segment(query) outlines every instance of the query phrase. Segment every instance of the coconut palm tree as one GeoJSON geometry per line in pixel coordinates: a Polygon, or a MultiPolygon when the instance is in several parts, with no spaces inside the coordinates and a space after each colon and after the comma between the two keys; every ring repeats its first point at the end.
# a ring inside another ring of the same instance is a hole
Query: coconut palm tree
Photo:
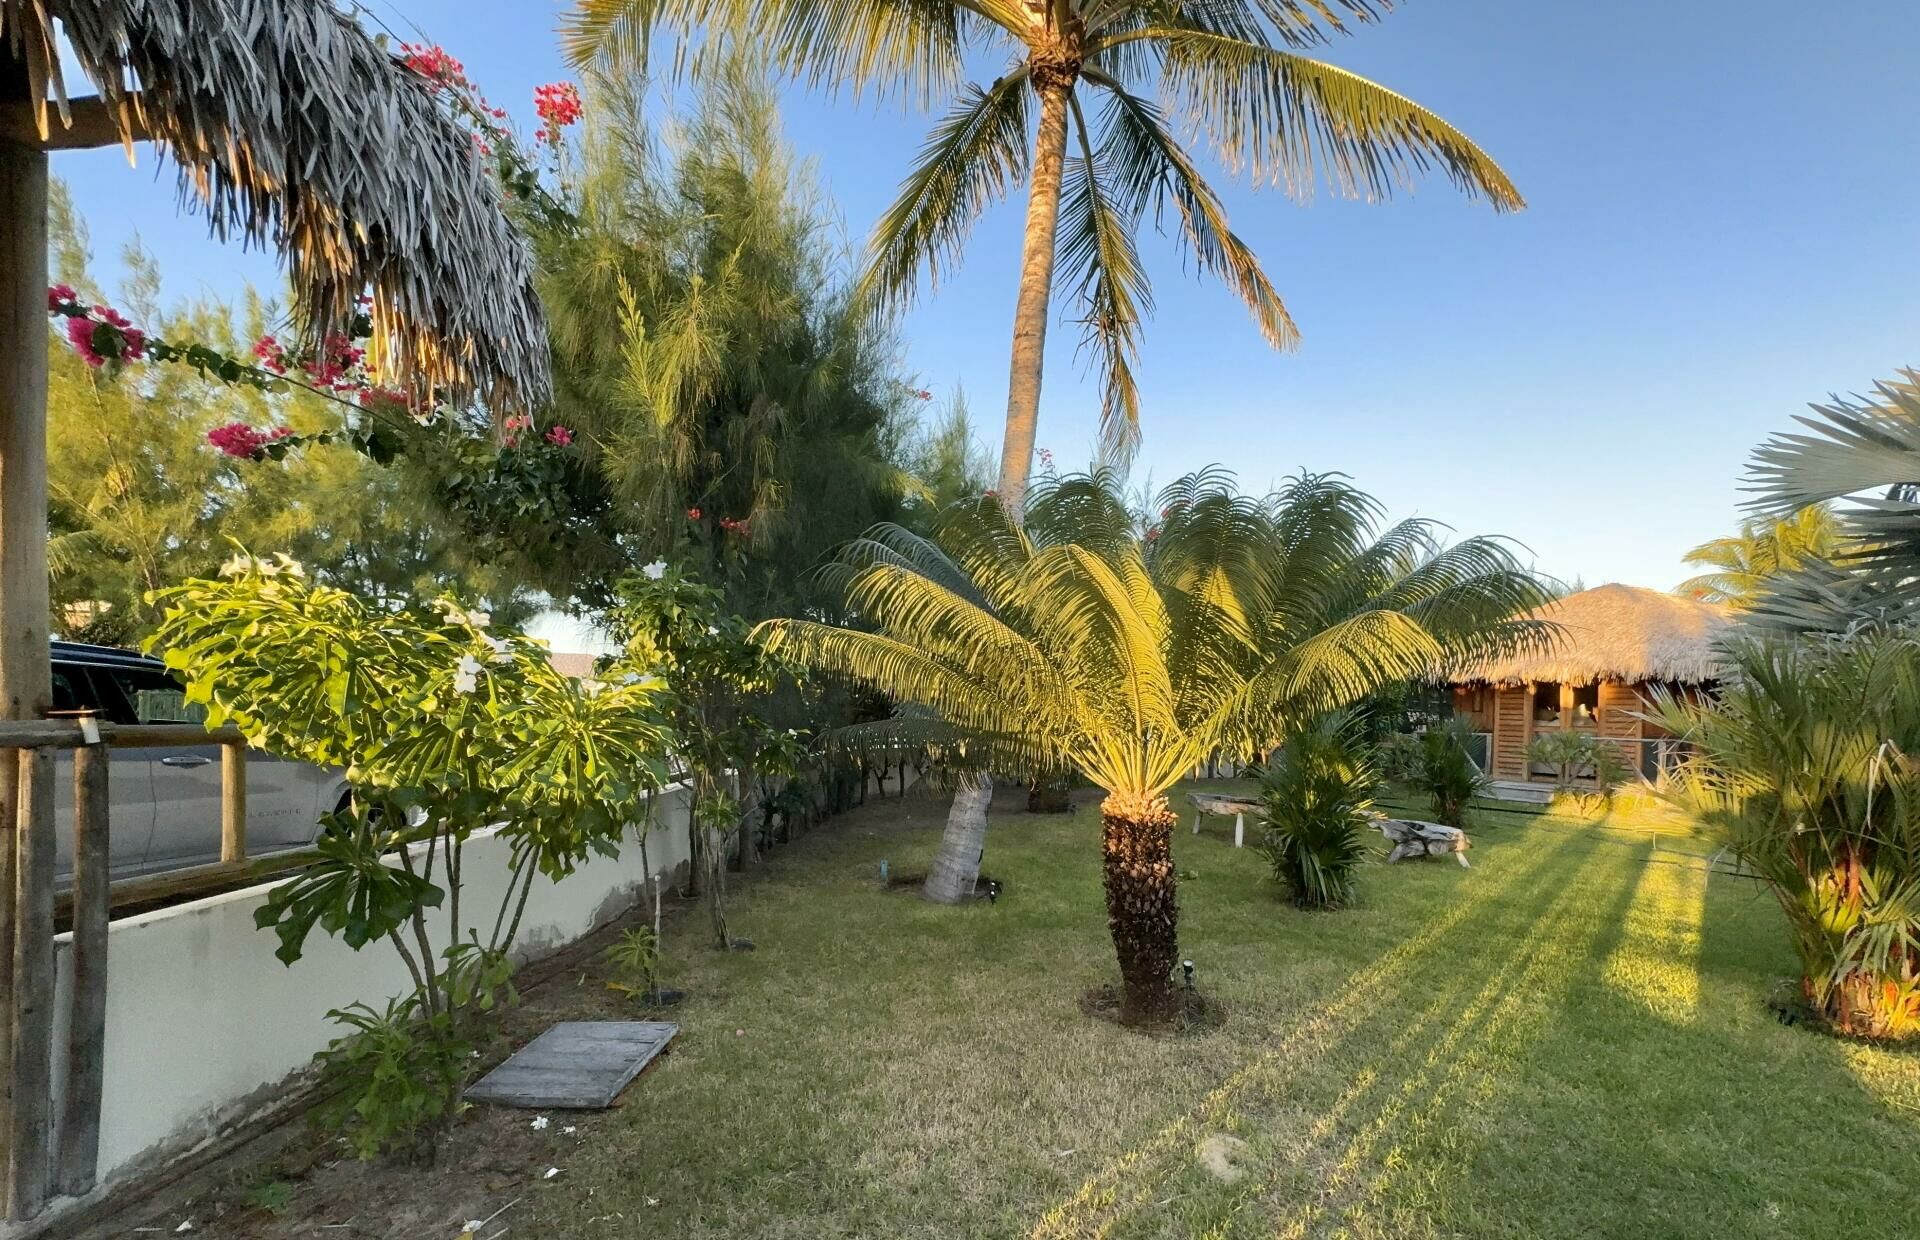
{"type": "Polygon", "coordinates": [[[1224,474],[1210,471],[1184,477],[1163,492],[1160,522],[1141,535],[1112,474],[1042,478],[1019,520],[991,499],[950,508],[935,538],[937,557],[899,551],[901,531],[884,530],[848,550],[843,579],[858,628],[787,619],[763,625],[765,638],[816,668],[857,678],[933,713],[968,738],[978,760],[998,771],[1075,771],[1104,790],[1102,849],[1109,923],[1123,979],[1122,1020],[1149,1023],[1169,1016],[1176,997],[1169,978],[1179,953],[1168,790],[1201,760],[1221,750],[1253,758],[1304,722],[1455,657],[1512,646],[1539,636],[1531,625],[1510,619],[1544,600],[1544,592],[1499,539],[1472,538],[1444,548],[1431,524],[1410,520],[1380,532],[1375,502],[1337,477],[1304,475],[1267,499],[1237,495],[1224,474]]]}
{"type": "Polygon", "coordinates": [[[1831,560],[1842,544],[1843,531],[1830,506],[1816,503],[1784,517],[1768,521],[1746,520],[1737,535],[1715,539],[1690,549],[1683,557],[1683,562],[1712,570],[1681,582],[1675,593],[1705,601],[1727,603],[1743,609],[1750,607],[1766,589],[1772,579],[1813,562],[1831,560]]]}
{"type": "Polygon", "coordinates": [[[639,58],[659,24],[681,31],[679,50],[698,63],[723,34],[766,51],[782,68],[816,85],[950,102],[872,237],[863,288],[878,308],[909,299],[923,273],[934,281],[957,260],[975,218],[1025,181],[1028,209],[1014,329],[1000,492],[1011,512],[1020,513],[1031,466],[1051,296],[1059,264],[1104,385],[1103,429],[1109,445],[1125,450],[1138,436],[1139,398],[1133,368],[1152,295],[1136,245],[1139,226],[1171,215],[1196,267],[1222,280],[1248,307],[1262,336],[1277,349],[1295,344],[1296,326],[1253,252],[1229,227],[1224,207],[1177,131],[1195,132],[1229,170],[1305,197],[1323,180],[1340,192],[1380,199],[1435,164],[1465,193],[1508,211],[1524,203],[1505,173],[1466,136],[1438,116],[1384,87],[1303,53],[1387,12],[1393,0],[578,0],[564,28],[569,53],[580,63],[639,58]],[[988,83],[967,81],[968,60],[1001,57],[1004,68],[988,83]]]}

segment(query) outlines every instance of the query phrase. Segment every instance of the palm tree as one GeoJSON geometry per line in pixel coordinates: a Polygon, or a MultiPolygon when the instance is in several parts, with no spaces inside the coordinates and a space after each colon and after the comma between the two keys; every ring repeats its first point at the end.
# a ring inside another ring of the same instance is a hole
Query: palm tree
{"type": "Polygon", "coordinates": [[[1138,436],[1139,398],[1133,371],[1142,325],[1154,302],[1136,245],[1139,226],[1170,213],[1197,268],[1220,279],[1247,305],[1263,337],[1277,349],[1295,344],[1297,328],[1252,250],[1229,227],[1223,204],[1175,130],[1190,125],[1228,168],[1305,198],[1324,179],[1340,192],[1378,199],[1436,163],[1464,193],[1508,211],[1525,205],[1504,172],[1468,138],[1441,118],[1386,88],[1304,53],[1391,9],[1392,0],[577,0],[564,34],[576,63],[640,58],[657,24],[675,26],[696,64],[714,48],[699,39],[726,34],[767,52],[782,68],[815,84],[951,101],[873,235],[862,289],[878,308],[909,299],[923,272],[934,281],[957,260],[975,218],[1025,180],[1029,191],[999,490],[1010,512],[1019,513],[1029,476],[1056,263],[1074,295],[1085,341],[1104,376],[1103,432],[1110,446],[1124,451],[1138,436]],[[1003,55],[1006,67],[987,84],[966,81],[966,59],[974,53],[1003,55]]]}
{"type": "Polygon", "coordinates": [[[1337,477],[1304,475],[1265,500],[1237,495],[1224,474],[1211,471],[1185,477],[1163,491],[1161,523],[1140,535],[1114,475],[1100,473],[1039,481],[1020,520],[986,498],[951,508],[930,546],[937,555],[901,553],[903,531],[887,529],[849,549],[843,562],[847,597],[860,628],[784,619],[762,627],[767,639],[820,670],[851,676],[934,713],[968,739],[977,760],[997,770],[1074,770],[1103,790],[1103,866],[1110,927],[1123,980],[1122,1020],[1149,1023],[1169,1016],[1176,997],[1169,978],[1179,953],[1168,790],[1203,758],[1222,750],[1254,758],[1303,723],[1390,683],[1430,672],[1449,658],[1509,647],[1537,637],[1535,627],[1510,619],[1544,600],[1544,592],[1499,539],[1474,538],[1443,548],[1432,525],[1412,520],[1379,532],[1375,503],[1337,477]]]}
{"type": "Polygon", "coordinates": [[[1753,621],[1768,628],[1832,633],[1866,621],[1920,623],[1920,371],[1907,369],[1895,379],[1877,384],[1872,394],[1813,406],[1815,416],[1798,419],[1813,433],[1778,434],[1758,449],[1748,473],[1752,489],[1760,493],[1752,505],[1764,515],[1785,516],[1833,500],[1851,499],[1838,513],[1839,535],[1830,564],[1815,559],[1777,576],[1754,608],[1753,621]]]}
{"type": "Polygon", "coordinates": [[[1676,589],[1676,593],[1705,601],[1726,603],[1744,609],[1752,606],[1775,577],[1815,562],[1831,560],[1841,547],[1843,531],[1830,506],[1817,503],[1772,521],[1743,521],[1739,534],[1708,541],[1684,553],[1683,562],[1713,570],[1685,580],[1676,589]]]}
{"type": "Polygon", "coordinates": [[[1802,968],[1802,995],[1815,1014],[1840,1033],[1874,1039],[1920,1039],[1920,760],[1920,639],[1903,626],[1863,626],[1839,635],[1742,634],[1724,652],[1733,670],[1712,703],[1657,693],[1655,715],[1663,727],[1690,742],[1691,754],[1675,771],[1665,795],[1698,818],[1770,888],[1782,906],[1802,968]]]}

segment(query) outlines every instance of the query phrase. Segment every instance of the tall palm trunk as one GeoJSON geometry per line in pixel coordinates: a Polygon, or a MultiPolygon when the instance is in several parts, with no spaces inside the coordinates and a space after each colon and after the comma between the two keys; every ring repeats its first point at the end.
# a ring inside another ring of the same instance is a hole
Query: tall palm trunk
{"type": "Polygon", "coordinates": [[[1145,798],[1114,792],[1103,802],[1103,867],[1111,933],[1122,974],[1121,1022],[1128,1024],[1150,1023],[1171,1016],[1175,997],[1171,976],[1178,958],[1176,880],[1171,854],[1172,829],[1177,820],[1164,796],[1145,798]]]}
{"type": "Polygon", "coordinates": [[[1001,503],[1016,517],[1022,511],[1034,447],[1055,256],[1055,240],[1067,135],[1071,77],[1057,70],[1045,75],[1036,63],[1033,78],[1041,105],[1024,242],[1020,286],[1015,313],[1007,410],[998,492],[1001,503]]]}
{"type": "Polygon", "coordinates": [[[994,791],[991,777],[981,774],[963,776],[957,785],[944,832],[931,870],[923,887],[923,895],[929,900],[952,904],[966,898],[974,891],[987,830],[988,812],[994,791]]]}

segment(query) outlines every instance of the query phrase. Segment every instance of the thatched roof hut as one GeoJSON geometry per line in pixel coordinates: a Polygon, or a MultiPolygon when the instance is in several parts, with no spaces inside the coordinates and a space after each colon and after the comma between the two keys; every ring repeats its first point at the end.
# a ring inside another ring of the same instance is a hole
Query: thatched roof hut
{"type": "Polygon", "coordinates": [[[1609,584],[1573,594],[1539,608],[1529,616],[1555,626],[1555,637],[1539,649],[1459,669],[1448,678],[1455,683],[1486,682],[1500,687],[1539,682],[1582,685],[1603,681],[1627,683],[1660,682],[1694,684],[1718,680],[1722,669],[1713,644],[1732,622],[1727,607],[1633,586],[1609,584]]]}
{"type": "Polygon", "coordinates": [[[22,66],[38,136],[53,147],[151,139],[161,143],[179,167],[182,198],[204,207],[215,235],[278,247],[286,255],[299,318],[310,331],[336,329],[349,320],[355,298],[370,289],[374,300],[374,365],[388,381],[457,401],[476,393],[498,404],[537,405],[549,394],[548,350],[527,247],[502,211],[500,194],[470,136],[417,76],[328,0],[0,0],[0,48],[22,66]],[[77,118],[62,77],[54,20],[98,95],[77,118]],[[92,118],[100,131],[81,143],[59,141],[92,118]]]}
{"type": "Polygon", "coordinates": [[[1484,757],[1489,773],[1502,781],[1554,781],[1557,773],[1530,754],[1534,742],[1549,734],[1580,733],[1612,745],[1629,769],[1656,780],[1682,750],[1648,716],[1654,690],[1689,697],[1707,693],[1724,672],[1714,643],[1732,623],[1727,607],[1631,586],[1611,584],[1580,592],[1537,609],[1529,616],[1552,626],[1553,638],[1537,649],[1468,665],[1451,672],[1453,714],[1487,739],[1484,757]]]}

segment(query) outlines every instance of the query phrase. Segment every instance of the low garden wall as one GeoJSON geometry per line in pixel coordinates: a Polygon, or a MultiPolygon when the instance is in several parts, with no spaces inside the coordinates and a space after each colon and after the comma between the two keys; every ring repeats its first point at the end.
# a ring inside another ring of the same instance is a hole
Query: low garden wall
{"type": "MultiPolygon", "coordinates": [[[[254,914],[277,883],[270,883],[112,922],[109,933],[105,1065],[99,1167],[101,1179],[187,1151],[267,1104],[278,1087],[342,1031],[326,1014],[360,1000],[378,1007],[413,988],[404,965],[389,943],[380,940],[357,952],[316,929],[299,961],[288,967],[275,958],[276,936],[254,926],[254,914]]],[[[644,868],[639,843],[630,839],[616,859],[592,856],[561,883],[535,880],[515,948],[515,957],[526,961],[562,948],[617,916],[641,896],[647,871],[671,873],[688,859],[688,788],[677,784],[659,795],[644,868]]],[[[509,848],[490,831],[471,838],[463,853],[461,915],[485,940],[508,880],[509,848]]],[[[71,980],[71,934],[56,939],[59,974],[55,1013],[66,1013],[71,980]]],[[[62,1113],[65,1029],[57,1028],[53,1114],[62,1113]]]]}

